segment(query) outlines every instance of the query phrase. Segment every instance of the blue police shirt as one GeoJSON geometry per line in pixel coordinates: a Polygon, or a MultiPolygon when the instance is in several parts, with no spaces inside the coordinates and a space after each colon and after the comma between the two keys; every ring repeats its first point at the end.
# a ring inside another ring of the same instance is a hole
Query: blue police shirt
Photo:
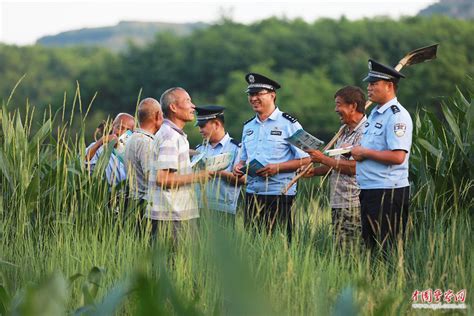
{"type": "MultiPolygon", "coordinates": [[[[244,124],[242,139],[242,152],[240,160],[248,163],[255,159],[265,166],[271,163],[281,163],[291,160],[309,157],[308,154],[287,142],[285,139],[289,137],[302,127],[296,119],[276,108],[272,114],[263,123],[257,116],[244,124]]],[[[254,177],[247,176],[247,181],[246,192],[261,195],[280,195],[282,191],[295,175],[295,172],[284,172],[267,178],[258,176],[254,177]]],[[[296,195],[296,183],[288,190],[287,195],[296,195]]]]}
{"type": "Polygon", "coordinates": [[[412,139],[413,124],[410,115],[406,109],[395,98],[379,107],[375,107],[372,111],[365,124],[365,129],[362,136],[361,145],[363,147],[380,151],[387,150],[403,150],[407,152],[404,162],[399,165],[389,165],[378,162],[374,160],[366,159],[356,164],[356,175],[357,181],[361,189],[382,189],[399,188],[409,186],[408,175],[408,164],[412,139]]]}
{"type": "MultiPolygon", "coordinates": [[[[240,193],[241,186],[236,184],[232,184],[218,177],[212,178],[214,179],[209,180],[206,186],[206,196],[204,197],[198,186],[200,199],[199,200],[200,207],[206,207],[213,210],[216,210],[235,214],[240,193]]],[[[225,135],[214,147],[208,143],[199,146],[195,149],[200,153],[205,153],[204,158],[210,157],[229,152],[233,154],[233,158],[232,162],[224,171],[232,172],[235,165],[239,162],[240,156],[240,146],[226,133],[225,135]]]]}

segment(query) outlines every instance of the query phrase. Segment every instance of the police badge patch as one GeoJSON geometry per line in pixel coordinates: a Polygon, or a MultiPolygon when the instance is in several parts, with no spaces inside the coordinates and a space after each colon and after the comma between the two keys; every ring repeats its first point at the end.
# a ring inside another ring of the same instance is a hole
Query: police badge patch
{"type": "Polygon", "coordinates": [[[394,133],[395,133],[397,137],[403,137],[406,131],[406,124],[402,123],[396,123],[394,126],[394,133]]]}

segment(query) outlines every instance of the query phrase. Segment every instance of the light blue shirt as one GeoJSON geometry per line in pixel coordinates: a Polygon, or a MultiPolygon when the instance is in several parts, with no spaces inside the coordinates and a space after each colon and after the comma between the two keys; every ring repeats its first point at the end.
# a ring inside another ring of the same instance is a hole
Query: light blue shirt
{"type": "MultiPolygon", "coordinates": [[[[241,186],[236,184],[232,184],[218,177],[216,177],[208,181],[205,191],[206,195],[205,197],[201,194],[199,184],[198,186],[200,201],[199,206],[211,209],[235,214],[240,193],[241,186]]],[[[224,170],[232,173],[233,167],[240,161],[240,146],[236,142],[232,140],[227,132],[225,135],[214,147],[208,143],[199,146],[195,149],[200,153],[205,153],[203,159],[225,153],[229,152],[232,153],[233,157],[231,164],[224,170]]]]}
{"type": "MultiPolygon", "coordinates": [[[[114,186],[121,182],[126,180],[126,170],[125,166],[116,155],[112,152],[105,170],[106,176],[107,182],[108,180],[109,185],[114,186]]],[[[104,152],[104,145],[98,148],[95,154],[92,158],[87,164],[90,168],[90,172],[92,173],[100,157],[104,152]]],[[[96,142],[92,142],[86,149],[86,154],[90,149],[96,142]]]]}
{"type": "MultiPolygon", "coordinates": [[[[308,154],[287,142],[285,139],[289,137],[298,130],[302,128],[300,123],[295,119],[276,108],[272,114],[263,123],[257,116],[244,124],[242,140],[242,152],[240,160],[248,163],[255,159],[265,166],[271,163],[279,163],[286,162],[291,160],[304,158],[309,156],[308,154]]],[[[258,176],[254,177],[248,176],[246,192],[261,195],[280,195],[282,191],[295,175],[295,172],[284,172],[267,178],[258,176]]],[[[296,183],[288,191],[287,195],[296,195],[296,183]]]]}
{"type": "Polygon", "coordinates": [[[404,162],[399,165],[389,165],[378,162],[374,160],[367,159],[356,163],[356,175],[357,181],[361,189],[381,189],[400,188],[409,186],[408,173],[408,164],[412,140],[413,125],[410,115],[406,109],[395,98],[379,107],[375,107],[372,111],[365,125],[365,129],[362,136],[361,145],[363,147],[380,151],[387,150],[403,150],[407,153],[404,162]]]}

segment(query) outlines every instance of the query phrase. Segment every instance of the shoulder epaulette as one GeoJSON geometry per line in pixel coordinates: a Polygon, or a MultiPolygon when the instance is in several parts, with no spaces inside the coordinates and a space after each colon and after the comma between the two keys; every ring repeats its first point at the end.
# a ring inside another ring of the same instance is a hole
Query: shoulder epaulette
{"type": "Polygon", "coordinates": [[[293,123],[299,122],[298,121],[298,120],[289,114],[284,112],[282,115],[283,117],[293,123]]]}
{"type": "Polygon", "coordinates": [[[254,119],[256,118],[254,117],[252,117],[252,118],[244,122],[243,125],[245,125],[250,122],[254,119]]]}
{"type": "Polygon", "coordinates": [[[231,137],[230,142],[239,147],[241,147],[241,143],[240,143],[234,139],[232,138],[231,137]]]}
{"type": "Polygon", "coordinates": [[[203,143],[199,144],[195,147],[196,150],[203,145],[201,144],[203,143]]]}
{"type": "Polygon", "coordinates": [[[390,107],[394,115],[395,114],[397,113],[400,112],[400,110],[398,106],[397,105],[393,105],[390,107]]]}

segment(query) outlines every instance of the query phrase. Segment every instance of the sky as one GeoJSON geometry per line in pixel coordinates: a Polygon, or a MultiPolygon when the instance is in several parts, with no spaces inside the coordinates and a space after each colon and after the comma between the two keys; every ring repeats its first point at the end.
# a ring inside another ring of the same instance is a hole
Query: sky
{"type": "Polygon", "coordinates": [[[224,15],[237,22],[249,23],[273,16],[284,17],[292,19],[298,17],[310,22],[322,17],[338,19],[343,15],[352,20],[366,17],[383,16],[388,16],[395,19],[401,16],[411,16],[438,0],[354,0],[270,1],[247,0],[241,1],[230,0],[212,1],[205,0],[183,1],[163,1],[139,0],[135,2],[106,0],[84,1],[64,0],[55,2],[36,0],[24,1],[0,0],[0,42],[19,45],[31,45],[39,38],[46,35],[53,35],[61,32],[75,29],[115,25],[120,21],[143,21],[183,23],[190,22],[214,22],[224,15]]]}

